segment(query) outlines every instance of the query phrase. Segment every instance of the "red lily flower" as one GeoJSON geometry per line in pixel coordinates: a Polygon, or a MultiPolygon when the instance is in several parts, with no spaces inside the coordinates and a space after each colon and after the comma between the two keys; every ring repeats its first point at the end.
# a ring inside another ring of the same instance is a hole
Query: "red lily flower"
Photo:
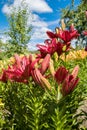
{"type": "Polygon", "coordinates": [[[58,28],[57,30],[59,30],[55,32],[57,33],[55,33],[48,31],[47,32],[47,36],[48,34],[49,38],[53,39],[54,38],[59,38],[63,40],[66,45],[68,41],[69,43],[73,38],[77,38],[79,35],[77,30],[75,30],[73,25],[71,25],[69,30],[63,30],[58,28]]]}
{"type": "Polygon", "coordinates": [[[62,86],[62,92],[63,96],[65,96],[73,91],[77,84],[78,84],[79,80],[79,78],[77,77],[79,69],[79,66],[78,65],[73,69],[72,74],[68,74],[65,79],[62,86]]]}
{"type": "Polygon", "coordinates": [[[61,67],[56,71],[55,76],[54,76],[59,85],[62,84],[61,92],[63,96],[65,96],[73,91],[77,84],[79,80],[79,78],[77,76],[79,68],[78,64],[73,70],[71,75],[70,73],[69,75],[69,73],[68,69],[67,71],[65,67],[61,67]]]}
{"type": "Polygon", "coordinates": [[[37,58],[33,60],[33,58],[31,54],[29,57],[24,56],[23,58],[22,56],[22,58],[17,55],[15,55],[15,62],[11,67],[9,66],[7,70],[3,70],[3,73],[0,78],[0,81],[7,82],[7,80],[13,81],[17,82],[28,83],[28,81],[31,75],[33,79],[33,80],[39,84],[43,86],[42,87],[45,86],[47,81],[46,80],[43,74],[45,73],[49,66],[50,59],[50,55],[48,53],[41,63],[38,62],[40,62],[40,61],[39,57],[37,60],[37,58]],[[40,65],[40,68],[38,65],[38,68],[34,68],[37,66],[34,66],[38,64],[37,63],[41,64],[40,65]],[[37,77],[40,76],[42,77],[37,77]],[[39,80],[40,78],[40,82],[39,80]],[[43,82],[43,85],[42,84],[43,82]]]}
{"type": "Polygon", "coordinates": [[[17,55],[15,55],[15,62],[11,67],[9,66],[7,70],[3,70],[3,73],[0,78],[0,81],[7,82],[7,80],[9,80],[19,82],[27,83],[29,78],[31,75],[31,70],[34,69],[34,65],[38,62],[39,59],[37,59],[33,61],[32,60],[32,64],[30,60],[32,58],[29,58],[25,56],[21,58],[17,55]]]}
{"type": "Polygon", "coordinates": [[[37,55],[39,56],[36,57],[42,57],[43,58],[48,54],[53,55],[56,51],[59,57],[63,52],[64,52],[68,51],[70,48],[70,43],[69,41],[66,45],[61,42],[58,42],[57,39],[48,40],[48,38],[45,42],[46,45],[39,45],[38,43],[37,47],[38,47],[40,52],[42,53],[37,55]]]}
{"type": "Polygon", "coordinates": [[[63,46],[65,45],[60,42],[58,42],[57,45],[57,47],[56,51],[59,57],[63,52],[63,46]]]}
{"type": "Polygon", "coordinates": [[[47,45],[50,45],[51,44],[51,40],[49,39],[47,39],[43,42],[47,45]]]}
{"type": "Polygon", "coordinates": [[[63,96],[65,96],[72,92],[78,83],[79,79],[80,78],[76,78],[76,80],[72,75],[68,75],[64,81],[62,88],[62,92],[63,96]]]}
{"type": "MultiPolygon", "coordinates": [[[[43,60],[41,60],[43,59],[39,60],[40,67],[37,68],[42,75],[44,75],[44,74],[47,70],[49,68],[50,62],[50,54],[47,54],[43,60]]],[[[33,72],[33,71],[35,68],[31,71],[33,72]]]]}
{"type": "Polygon", "coordinates": [[[54,76],[58,84],[61,84],[63,82],[66,77],[68,73],[68,69],[67,71],[66,68],[61,66],[62,67],[59,67],[54,76]]]}
{"type": "Polygon", "coordinates": [[[42,58],[46,56],[48,54],[53,55],[57,48],[56,39],[51,40],[51,43],[48,44],[46,41],[47,44],[45,45],[41,45],[37,44],[37,48],[38,46],[40,53],[41,51],[41,56],[42,58]]]}
{"type": "Polygon", "coordinates": [[[41,74],[44,74],[48,68],[50,63],[50,55],[48,53],[43,60],[41,64],[41,66],[39,70],[40,70],[41,74]]]}
{"type": "Polygon", "coordinates": [[[50,31],[48,31],[46,32],[49,37],[49,38],[53,39],[54,38],[58,38],[57,34],[50,31]]]}
{"type": "Polygon", "coordinates": [[[63,40],[65,44],[66,44],[72,40],[73,38],[77,38],[79,35],[77,31],[77,30],[72,31],[70,30],[71,31],[66,30],[62,31],[62,30],[57,34],[59,38],[63,40]]]}
{"type": "Polygon", "coordinates": [[[47,89],[46,88],[50,90],[51,90],[51,86],[47,79],[40,73],[39,69],[35,68],[33,72],[32,70],[32,76],[35,82],[40,85],[43,89],[47,89]]]}
{"type": "Polygon", "coordinates": [[[31,73],[33,80],[43,88],[45,89],[46,86],[48,89],[51,89],[50,83],[48,81],[45,77],[44,74],[48,68],[50,64],[50,54],[47,54],[46,56],[41,63],[41,67],[39,68],[35,68],[35,69],[31,71],[31,73]]]}

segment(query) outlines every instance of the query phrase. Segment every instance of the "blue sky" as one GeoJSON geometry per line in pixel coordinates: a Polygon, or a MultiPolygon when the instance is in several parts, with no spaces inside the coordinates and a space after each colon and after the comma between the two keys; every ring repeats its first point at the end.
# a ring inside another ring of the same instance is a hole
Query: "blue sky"
{"type": "MultiPolygon", "coordinates": [[[[64,8],[68,5],[70,5],[71,0],[25,0],[27,4],[28,4],[30,9],[32,12],[33,16],[33,20],[31,20],[33,28],[33,34],[30,42],[31,44],[34,43],[33,45],[35,44],[44,42],[44,41],[47,37],[45,32],[48,30],[52,30],[52,31],[54,30],[56,26],[58,26],[60,18],[60,9],[64,8]]],[[[6,18],[5,14],[10,14],[11,11],[10,10],[8,7],[8,1],[12,2],[13,3],[9,6],[11,7],[13,6],[18,7],[20,5],[20,1],[22,0],[13,0],[15,1],[9,0],[0,0],[0,33],[1,33],[6,30],[8,29],[8,22],[6,18]]],[[[75,0],[75,5],[78,5],[80,1],[81,0],[75,0]]],[[[6,37],[1,34],[0,35],[3,36],[1,37],[5,39],[6,37]]]]}

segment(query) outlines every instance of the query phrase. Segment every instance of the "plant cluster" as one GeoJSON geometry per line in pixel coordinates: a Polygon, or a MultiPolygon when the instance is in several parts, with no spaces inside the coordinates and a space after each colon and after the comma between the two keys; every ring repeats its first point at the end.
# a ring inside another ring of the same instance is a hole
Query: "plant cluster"
{"type": "MultiPolygon", "coordinates": [[[[2,71],[0,78],[0,84],[1,103],[2,103],[0,107],[1,112],[0,116],[1,122],[1,130],[75,130],[80,129],[80,125],[84,119],[80,120],[79,121],[77,117],[81,117],[85,112],[80,112],[82,113],[77,114],[77,110],[81,104],[82,102],[81,101],[85,100],[87,96],[85,95],[87,94],[86,75],[87,58],[68,62],[66,59],[68,52],[71,51],[71,41],[73,38],[77,38],[79,35],[78,31],[75,29],[73,25],[71,25],[69,30],[67,30],[66,31],[64,22],[62,20],[62,28],[57,28],[55,29],[55,33],[47,31],[47,35],[49,36],[49,39],[45,40],[45,45],[37,45],[39,52],[40,53],[32,54],[28,55],[30,56],[25,56],[21,57],[17,54],[15,54],[14,59],[15,59],[13,64],[8,66],[7,68],[2,71]],[[64,62],[60,57],[64,52],[65,58],[64,62]]],[[[82,125],[81,129],[85,129],[84,125],[83,127],[82,125]]]]}
{"type": "Polygon", "coordinates": [[[81,35],[80,36],[77,42],[76,42],[78,46],[78,49],[82,49],[83,47],[87,46],[87,36],[86,38],[83,34],[83,30],[87,30],[87,0],[80,0],[79,5],[78,6],[74,5],[75,0],[72,0],[72,4],[71,5],[66,7],[67,8],[62,9],[61,12],[62,17],[65,21],[68,28],[69,28],[69,27],[73,22],[75,26],[75,27],[81,35]]]}

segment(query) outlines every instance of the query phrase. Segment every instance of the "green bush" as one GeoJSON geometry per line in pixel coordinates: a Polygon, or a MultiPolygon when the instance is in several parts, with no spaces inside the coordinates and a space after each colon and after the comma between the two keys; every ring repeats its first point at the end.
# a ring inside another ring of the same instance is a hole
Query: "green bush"
{"type": "MultiPolygon", "coordinates": [[[[86,73],[87,59],[86,57],[85,59],[73,61],[70,61],[66,63],[66,67],[70,70],[72,70],[73,67],[78,64],[80,67],[79,75],[80,79],[80,81],[75,90],[69,95],[63,98],[58,102],[57,100],[56,93],[54,87],[56,88],[58,87],[56,83],[55,84],[51,78],[50,81],[52,87],[52,91],[47,90],[45,91],[41,88],[42,87],[37,85],[31,80],[27,85],[20,83],[12,82],[8,81],[8,83],[0,83],[0,92],[2,100],[2,101],[4,104],[4,108],[0,109],[0,124],[1,130],[55,130],[75,130],[79,129],[79,124],[82,124],[77,119],[78,116],[81,116],[81,114],[77,115],[76,112],[82,102],[81,101],[85,100],[87,96],[87,83],[86,79],[87,77],[86,73]]],[[[56,63],[55,67],[64,63],[60,61],[61,62],[56,63]]]]}

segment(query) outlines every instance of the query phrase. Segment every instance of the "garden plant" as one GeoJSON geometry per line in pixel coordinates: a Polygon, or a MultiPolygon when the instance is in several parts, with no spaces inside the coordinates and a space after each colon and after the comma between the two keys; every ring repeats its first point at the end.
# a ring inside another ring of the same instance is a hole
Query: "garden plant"
{"type": "MultiPolygon", "coordinates": [[[[54,33],[47,30],[48,39],[44,41],[44,45],[37,44],[38,51],[36,53],[27,55],[22,55],[16,54],[4,65],[2,60],[1,64],[2,66],[0,70],[1,74],[0,75],[0,130],[79,130],[79,129],[83,130],[87,130],[87,125],[83,123],[87,121],[87,112],[85,109],[81,109],[80,110],[81,106],[85,106],[84,102],[86,102],[87,98],[87,53],[85,49],[81,50],[80,49],[80,53],[71,47],[71,40],[75,38],[76,40],[80,35],[76,29],[75,29],[73,23],[67,30],[64,23],[62,20],[61,28],[56,28],[54,33]],[[68,57],[72,54],[73,54],[71,58],[68,57]],[[82,53],[82,56],[78,54],[82,53]],[[72,58],[74,54],[75,58],[72,58]]],[[[87,32],[84,30],[84,34],[86,37],[87,32]]]]}

